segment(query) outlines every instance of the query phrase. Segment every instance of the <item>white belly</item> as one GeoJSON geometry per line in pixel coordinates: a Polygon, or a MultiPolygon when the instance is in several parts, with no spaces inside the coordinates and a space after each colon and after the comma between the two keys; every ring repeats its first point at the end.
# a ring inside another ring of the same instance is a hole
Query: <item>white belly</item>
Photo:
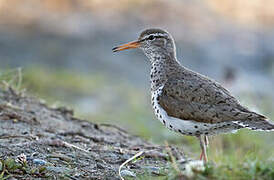
{"type": "Polygon", "coordinates": [[[229,123],[223,123],[213,124],[197,122],[190,120],[184,120],[169,116],[166,112],[159,104],[157,99],[158,95],[162,93],[162,88],[157,89],[159,90],[153,91],[152,92],[152,97],[151,97],[153,109],[156,116],[158,120],[159,120],[169,129],[178,132],[182,134],[187,135],[197,136],[202,134],[207,135],[212,135],[221,133],[225,133],[233,131],[237,125],[235,125],[231,123],[230,122],[231,126],[226,125],[229,123]]]}

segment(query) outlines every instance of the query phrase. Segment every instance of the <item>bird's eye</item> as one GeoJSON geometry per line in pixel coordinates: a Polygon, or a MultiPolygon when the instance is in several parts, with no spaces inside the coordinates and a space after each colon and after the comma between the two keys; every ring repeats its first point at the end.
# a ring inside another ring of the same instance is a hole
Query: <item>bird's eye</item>
{"type": "Polygon", "coordinates": [[[148,37],[148,40],[154,40],[155,38],[155,36],[151,35],[148,37]]]}

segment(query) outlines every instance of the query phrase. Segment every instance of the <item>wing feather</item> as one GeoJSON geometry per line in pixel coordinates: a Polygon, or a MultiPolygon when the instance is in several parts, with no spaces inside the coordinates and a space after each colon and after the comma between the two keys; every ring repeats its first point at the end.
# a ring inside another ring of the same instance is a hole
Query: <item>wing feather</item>
{"type": "Polygon", "coordinates": [[[262,116],[252,112],[240,105],[240,103],[224,88],[219,84],[214,81],[207,78],[199,74],[189,71],[191,75],[184,72],[184,74],[178,74],[182,76],[180,77],[176,76],[168,79],[162,88],[162,92],[159,96],[159,103],[161,106],[167,113],[170,116],[185,120],[191,120],[199,122],[212,123],[217,123],[222,122],[246,120],[250,118],[255,118],[252,116],[262,116]]]}

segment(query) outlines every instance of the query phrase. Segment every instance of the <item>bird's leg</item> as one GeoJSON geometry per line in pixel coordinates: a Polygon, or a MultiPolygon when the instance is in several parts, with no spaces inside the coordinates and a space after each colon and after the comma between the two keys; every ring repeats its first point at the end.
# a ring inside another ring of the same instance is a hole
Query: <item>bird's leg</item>
{"type": "Polygon", "coordinates": [[[208,136],[205,135],[204,137],[205,145],[208,149],[209,146],[209,143],[208,136]]]}
{"type": "Polygon", "coordinates": [[[199,136],[198,137],[198,138],[200,142],[200,146],[202,151],[200,156],[200,160],[202,160],[203,158],[204,162],[207,162],[207,156],[206,149],[205,138],[201,137],[203,136],[201,135],[199,136]]]}
{"type": "Polygon", "coordinates": [[[206,164],[208,160],[207,155],[207,148],[209,144],[208,138],[206,135],[204,138],[203,150],[204,152],[204,161],[206,164]]]}
{"type": "Polygon", "coordinates": [[[201,151],[200,158],[200,160],[202,160],[204,155],[203,151],[201,151]]]}
{"type": "Polygon", "coordinates": [[[202,160],[204,156],[204,151],[203,146],[204,148],[203,143],[204,145],[204,139],[203,141],[202,135],[198,135],[200,136],[197,136],[199,140],[201,149],[200,160],[202,160]]]}

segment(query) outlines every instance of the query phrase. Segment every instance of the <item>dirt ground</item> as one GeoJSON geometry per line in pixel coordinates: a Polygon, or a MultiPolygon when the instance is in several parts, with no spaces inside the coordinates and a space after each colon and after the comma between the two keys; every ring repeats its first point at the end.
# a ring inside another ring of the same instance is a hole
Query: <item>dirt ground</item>
{"type": "MultiPolygon", "coordinates": [[[[173,167],[172,160],[179,160],[182,164],[186,163],[182,150],[177,148],[157,145],[147,142],[138,137],[130,135],[124,130],[112,125],[106,124],[97,124],[78,119],[73,116],[73,111],[63,107],[57,108],[51,108],[46,105],[36,98],[17,93],[11,89],[5,91],[0,89],[0,179],[5,177],[11,179],[30,179],[46,177],[52,179],[120,179],[118,171],[121,164],[139,152],[143,151],[143,154],[125,165],[121,170],[122,177],[138,177],[142,175],[159,176],[165,176],[169,169],[173,167]]],[[[175,171],[177,166],[174,166],[175,171]]]]}

